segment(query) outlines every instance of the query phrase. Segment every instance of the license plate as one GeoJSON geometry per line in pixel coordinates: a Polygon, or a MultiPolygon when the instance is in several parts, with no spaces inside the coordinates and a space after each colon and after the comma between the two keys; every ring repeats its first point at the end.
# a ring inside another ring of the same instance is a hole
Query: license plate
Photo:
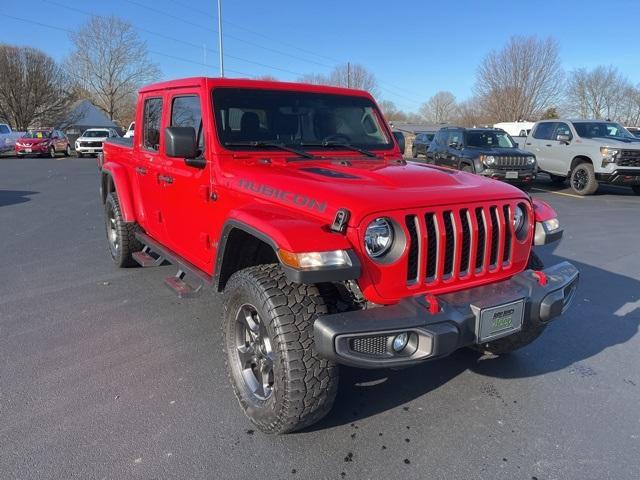
{"type": "Polygon", "coordinates": [[[510,171],[506,172],[506,178],[509,179],[517,179],[518,177],[518,172],[516,171],[510,171]]]}
{"type": "Polygon", "coordinates": [[[90,153],[94,153],[94,149],[88,149],[89,154],[90,153]]]}
{"type": "Polygon", "coordinates": [[[31,153],[32,151],[32,149],[30,148],[25,148],[25,152],[27,153],[31,153]]]}
{"type": "Polygon", "coordinates": [[[493,307],[482,309],[480,312],[480,317],[477,328],[477,335],[478,343],[483,343],[506,336],[521,330],[524,312],[524,298],[513,302],[493,307]]]}

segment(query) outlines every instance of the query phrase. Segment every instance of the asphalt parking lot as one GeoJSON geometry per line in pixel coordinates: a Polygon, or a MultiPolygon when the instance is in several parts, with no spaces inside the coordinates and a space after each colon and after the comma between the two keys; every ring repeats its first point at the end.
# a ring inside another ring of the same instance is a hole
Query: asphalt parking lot
{"type": "Polygon", "coordinates": [[[470,351],[460,351],[449,358],[402,371],[343,371],[340,396],[330,416],[304,432],[277,437],[256,432],[240,411],[226,377],[221,347],[219,297],[212,292],[191,300],[178,300],[163,284],[163,277],[173,274],[173,268],[115,270],[108,256],[97,189],[95,159],[0,158],[0,477],[4,479],[90,479],[171,478],[194,479],[298,478],[311,479],[371,478],[446,479],[640,479],[640,285],[640,198],[621,188],[601,188],[598,195],[581,199],[541,181],[532,193],[555,206],[567,231],[561,244],[538,250],[546,264],[570,259],[581,271],[581,283],[573,308],[530,346],[506,358],[486,358],[470,351]]]}

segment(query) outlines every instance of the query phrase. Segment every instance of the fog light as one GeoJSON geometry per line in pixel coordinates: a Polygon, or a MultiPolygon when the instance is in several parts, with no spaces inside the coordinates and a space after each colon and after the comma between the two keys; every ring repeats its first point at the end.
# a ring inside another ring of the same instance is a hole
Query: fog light
{"type": "Polygon", "coordinates": [[[393,350],[397,353],[400,353],[407,345],[409,338],[409,334],[405,332],[398,335],[393,339],[392,346],[393,350]]]}

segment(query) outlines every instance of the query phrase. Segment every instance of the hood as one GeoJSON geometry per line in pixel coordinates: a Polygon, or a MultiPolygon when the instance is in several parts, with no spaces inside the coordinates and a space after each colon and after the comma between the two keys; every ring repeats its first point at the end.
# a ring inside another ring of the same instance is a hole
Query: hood
{"type": "Polygon", "coordinates": [[[478,154],[490,155],[499,156],[531,156],[531,154],[518,148],[490,147],[467,147],[467,150],[478,152],[478,154]]]}
{"type": "Polygon", "coordinates": [[[22,144],[33,145],[51,141],[51,139],[49,138],[29,138],[21,137],[16,140],[16,141],[22,143],[22,144]]]}
{"type": "Polygon", "coordinates": [[[230,160],[228,166],[230,175],[227,179],[229,188],[261,198],[268,202],[278,203],[325,219],[330,222],[339,208],[347,208],[351,213],[350,226],[357,226],[365,216],[395,210],[447,205],[464,204],[502,199],[528,198],[521,190],[506,183],[455,170],[412,162],[390,162],[383,160],[348,160],[343,158],[335,161],[303,161],[283,162],[268,164],[251,161],[230,160]]]}
{"type": "Polygon", "coordinates": [[[621,138],[615,139],[608,137],[593,137],[591,138],[581,138],[582,141],[589,141],[597,143],[601,145],[606,146],[625,148],[640,148],[640,138],[633,138],[625,139],[621,138]]]}
{"type": "Polygon", "coordinates": [[[77,141],[104,141],[109,137],[84,137],[82,136],[77,138],[77,141]]]}

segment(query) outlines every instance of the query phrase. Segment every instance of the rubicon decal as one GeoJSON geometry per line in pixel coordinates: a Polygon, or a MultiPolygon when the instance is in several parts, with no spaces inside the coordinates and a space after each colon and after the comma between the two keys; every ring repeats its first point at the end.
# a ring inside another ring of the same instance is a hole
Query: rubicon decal
{"type": "Polygon", "coordinates": [[[322,213],[326,210],[326,202],[319,201],[313,198],[303,194],[275,188],[265,184],[258,183],[245,179],[239,179],[239,188],[247,190],[265,197],[272,198],[301,207],[305,207],[311,210],[315,210],[322,213]]]}

